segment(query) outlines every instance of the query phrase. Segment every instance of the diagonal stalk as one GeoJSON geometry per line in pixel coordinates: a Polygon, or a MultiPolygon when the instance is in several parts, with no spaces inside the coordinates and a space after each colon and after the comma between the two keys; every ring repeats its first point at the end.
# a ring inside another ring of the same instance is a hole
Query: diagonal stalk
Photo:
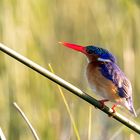
{"type": "MultiPolygon", "coordinates": [[[[68,104],[64,94],[61,87],[58,85],[57,85],[62,98],[65,105],[68,113],[73,126],[75,134],[76,134],[77,140],[80,140],[80,138],[78,130],[75,123],[74,119],[72,115],[68,104]]],[[[54,71],[50,63],[49,66],[52,73],[54,73],[54,71]]]]}
{"type": "MultiPolygon", "coordinates": [[[[25,57],[15,51],[0,43],[0,50],[5,53],[9,55],[22,63],[28,67],[29,67],[35,71],[39,73],[45,77],[56,83],[60,85],[71,92],[72,93],[78,96],[87,102],[93,105],[97,108],[101,110],[105,113],[112,116],[113,110],[106,106],[105,105],[103,109],[102,106],[99,101],[98,101],[94,98],[84,92],[78,88],[69,83],[56,75],[32,61],[25,57]]],[[[139,134],[140,134],[140,126],[134,122],[125,117],[120,114],[116,112],[116,113],[113,114],[112,118],[113,118],[123,124],[139,134]]]]}

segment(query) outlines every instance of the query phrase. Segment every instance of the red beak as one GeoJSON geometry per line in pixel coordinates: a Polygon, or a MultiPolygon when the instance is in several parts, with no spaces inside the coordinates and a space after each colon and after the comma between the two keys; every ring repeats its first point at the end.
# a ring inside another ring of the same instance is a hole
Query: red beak
{"type": "Polygon", "coordinates": [[[83,52],[81,53],[87,54],[85,48],[85,47],[79,45],[73,44],[66,42],[60,42],[58,43],[62,44],[67,47],[75,50],[78,51],[83,52]]]}

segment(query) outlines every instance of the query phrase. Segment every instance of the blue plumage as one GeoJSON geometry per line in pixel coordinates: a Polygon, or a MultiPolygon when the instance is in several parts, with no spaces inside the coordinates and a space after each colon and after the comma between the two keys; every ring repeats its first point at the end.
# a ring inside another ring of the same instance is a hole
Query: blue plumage
{"type": "Polygon", "coordinates": [[[98,66],[100,66],[100,70],[103,76],[105,76],[105,77],[113,82],[117,88],[119,96],[123,98],[127,98],[129,96],[131,95],[128,95],[132,93],[128,92],[129,88],[130,88],[129,86],[129,82],[125,75],[124,74],[116,64],[112,62],[108,62],[110,63],[102,63],[98,66]]]}
{"type": "MultiPolygon", "coordinates": [[[[118,66],[117,63],[116,59],[108,50],[94,46],[87,46],[86,49],[87,54],[86,54],[89,60],[89,65],[93,64],[93,67],[99,68],[100,73],[106,80],[107,81],[103,84],[103,80],[99,82],[102,82],[102,84],[100,85],[97,80],[99,78],[97,77],[93,78],[94,81],[97,81],[97,82],[93,82],[94,84],[93,88],[94,87],[96,87],[95,92],[101,95],[102,93],[105,97],[104,93],[105,94],[109,97],[106,99],[110,100],[111,99],[109,94],[111,93],[114,97],[114,101],[115,99],[118,105],[119,104],[123,105],[127,108],[128,108],[130,112],[134,114],[136,117],[136,115],[135,111],[133,107],[132,94],[132,89],[130,81],[129,81],[125,75],[118,66]],[[107,92],[109,91],[103,87],[107,87],[108,80],[111,81],[110,86],[110,93],[107,92]],[[115,98],[117,98],[116,93],[120,99],[118,102],[115,98]],[[114,85],[114,89],[111,88],[111,85],[114,85]],[[103,86],[101,87],[97,87],[97,85],[98,85],[103,86]],[[99,90],[96,89],[100,88],[99,89],[99,90]],[[114,92],[115,90],[115,94],[114,92]]],[[[92,73],[90,74],[91,73],[87,74],[92,76],[92,73]]],[[[89,76],[87,77],[91,79],[89,76]]],[[[88,71],[90,72],[89,69],[88,71]]]]}
{"type": "Polygon", "coordinates": [[[93,54],[99,55],[97,56],[104,59],[110,59],[111,61],[116,63],[116,59],[108,50],[94,46],[88,46],[87,45],[86,50],[87,53],[92,55],[93,54]]]}
{"type": "Polygon", "coordinates": [[[135,110],[133,106],[132,93],[132,89],[130,81],[129,81],[125,75],[118,66],[117,63],[116,59],[113,54],[112,54],[107,50],[99,47],[93,46],[88,46],[84,47],[79,45],[73,44],[66,42],[61,42],[61,44],[70,48],[78,51],[81,52],[87,56],[88,60],[87,70],[86,71],[87,77],[89,84],[95,93],[96,93],[104,98],[105,99],[100,102],[103,103],[108,100],[115,102],[115,104],[112,108],[115,113],[114,106],[115,108],[118,104],[121,105],[125,106],[134,116],[137,116],[135,110]]]}

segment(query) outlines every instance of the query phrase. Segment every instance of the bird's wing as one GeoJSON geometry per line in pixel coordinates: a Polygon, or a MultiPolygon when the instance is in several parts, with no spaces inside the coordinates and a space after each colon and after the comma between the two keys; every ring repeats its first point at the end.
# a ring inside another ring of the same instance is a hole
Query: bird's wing
{"type": "Polygon", "coordinates": [[[100,64],[100,70],[103,76],[112,81],[115,86],[116,86],[118,91],[118,95],[122,98],[128,98],[132,96],[132,90],[130,81],[127,79],[125,75],[121,70],[115,63],[111,62],[104,62],[100,64]]]}

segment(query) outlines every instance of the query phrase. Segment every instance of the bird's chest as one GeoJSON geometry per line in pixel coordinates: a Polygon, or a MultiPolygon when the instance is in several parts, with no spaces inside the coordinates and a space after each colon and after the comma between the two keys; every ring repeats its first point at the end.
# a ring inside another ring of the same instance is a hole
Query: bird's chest
{"type": "Polygon", "coordinates": [[[87,79],[90,86],[93,90],[95,92],[97,92],[98,87],[100,84],[101,77],[99,73],[99,67],[96,65],[88,64],[86,71],[87,79]]]}
{"type": "Polygon", "coordinates": [[[87,67],[86,73],[87,75],[87,79],[90,86],[95,93],[103,97],[104,98],[111,100],[114,100],[114,98],[116,99],[118,98],[117,91],[117,90],[115,86],[111,81],[105,78],[102,74],[100,69],[101,69],[98,64],[91,63],[91,64],[89,63],[87,67]]]}

